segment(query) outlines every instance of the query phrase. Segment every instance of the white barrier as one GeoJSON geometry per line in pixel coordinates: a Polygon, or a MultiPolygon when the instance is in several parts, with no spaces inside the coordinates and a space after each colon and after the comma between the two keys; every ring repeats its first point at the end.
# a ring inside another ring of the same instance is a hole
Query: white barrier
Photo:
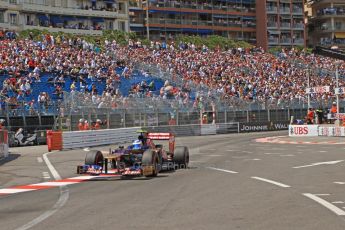
{"type": "Polygon", "coordinates": [[[201,135],[216,135],[217,133],[217,128],[216,124],[204,124],[202,125],[201,126],[201,135]]]}
{"type": "Polygon", "coordinates": [[[289,136],[294,137],[307,137],[318,136],[318,125],[289,125],[289,136]]]}
{"type": "Polygon", "coordinates": [[[318,131],[318,135],[321,136],[340,137],[344,137],[345,135],[345,127],[319,127],[318,131]]]}
{"type": "Polygon", "coordinates": [[[8,157],[8,132],[5,130],[0,130],[0,158],[4,158],[8,157]]]}
{"type": "Polygon", "coordinates": [[[115,144],[119,144],[123,143],[137,139],[139,134],[135,132],[141,127],[135,127],[135,128],[122,128],[118,129],[98,130],[85,131],[63,132],[62,135],[62,149],[78,148],[83,147],[90,147],[95,146],[115,144]]]}
{"type": "Polygon", "coordinates": [[[319,136],[338,137],[345,137],[345,127],[341,127],[337,126],[330,127],[315,125],[290,125],[289,128],[289,136],[294,137],[310,137],[319,136]]]}

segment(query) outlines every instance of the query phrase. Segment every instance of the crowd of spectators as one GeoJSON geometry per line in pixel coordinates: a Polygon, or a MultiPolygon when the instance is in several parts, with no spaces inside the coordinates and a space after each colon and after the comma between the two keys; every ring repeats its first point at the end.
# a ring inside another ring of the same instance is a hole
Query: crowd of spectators
{"type": "MultiPolygon", "coordinates": [[[[127,47],[119,46],[116,41],[105,41],[105,44],[92,44],[80,38],[68,39],[62,36],[54,37],[50,35],[44,35],[41,42],[30,39],[9,39],[5,36],[0,45],[0,79],[6,76],[0,89],[0,95],[6,102],[25,101],[25,95],[32,94],[32,85],[41,81],[42,74],[47,73],[52,74],[48,81],[55,86],[54,94],[62,98],[64,83],[67,78],[73,81],[70,90],[72,94],[78,89],[75,85],[79,84],[78,90],[85,94],[90,95],[92,104],[102,107],[109,105],[116,107],[115,101],[123,97],[119,91],[121,77],[130,78],[133,74],[137,63],[156,67],[170,75],[172,79],[184,83],[178,86],[172,81],[166,81],[162,89],[155,89],[154,82],[142,82],[133,86],[129,92],[131,97],[155,97],[173,99],[186,104],[192,102],[191,99],[198,103],[198,91],[195,98],[190,98],[196,84],[209,90],[209,96],[215,96],[223,99],[236,98],[245,101],[256,101],[261,102],[272,101],[278,104],[285,101],[306,100],[307,96],[305,91],[308,83],[307,66],[310,70],[310,81],[311,87],[328,85],[332,90],[328,93],[311,95],[314,99],[333,100],[335,83],[334,74],[337,62],[333,59],[294,50],[283,50],[277,54],[268,53],[259,48],[245,49],[212,50],[205,46],[198,47],[193,44],[179,43],[152,42],[146,47],[139,42],[130,41],[127,47]],[[106,84],[104,92],[98,92],[96,84],[106,84]],[[116,72],[117,67],[124,67],[121,75],[116,72]],[[92,84],[87,85],[85,79],[91,80],[92,84]]],[[[26,102],[29,106],[36,102],[44,107],[51,96],[43,92],[36,101],[26,102]]],[[[345,65],[342,60],[339,64],[340,73],[344,75],[345,65]]],[[[141,75],[150,76],[149,69],[141,68],[141,75]]],[[[345,82],[341,79],[340,87],[345,86],[345,82]]]]}

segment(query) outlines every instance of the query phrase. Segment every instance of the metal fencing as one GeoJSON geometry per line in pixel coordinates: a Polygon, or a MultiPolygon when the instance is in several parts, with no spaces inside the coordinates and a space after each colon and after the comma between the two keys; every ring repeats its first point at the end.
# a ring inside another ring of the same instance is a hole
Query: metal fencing
{"type": "MultiPolygon", "coordinates": [[[[14,108],[7,106],[0,111],[0,119],[6,119],[6,125],[10,130],[14,131],[20,127],[24,127],[29,130],[37,130],[50,129],[58,127],[68,130],[76,130],[79,119],[83,118],[89,121],[90,124],[98,119],[104,121],[103,128],[118,128],[140,126],[164,126],[173,124],[180,125],[189,125],[207,123],[252,122],[283,121],[289,121],[291,116],[300,119],[304,119],[307,113],[308,104],[305,99],[296,99],[288,101],[278,100],[268,100],[264,102],[254,101],[247,101],[236,98],[230,98],[224,100],[210,96],[201,96],[196,100],[164,99],[160,97],[140,98],[131,97],[130,98],[99,96],[95,99],[92,95],[78,92],[69,93],[65,92],[63,101],[44,105],[39,105],[29,110],[25,105],[14,108]],[[206,117],[203,122],[204,115],[206,117]]],[[[315,108],[322,106],[325,109],[330,109],[333,100],[317,100],[310,102],[315,108]]],[[[340,101],[340,112],[342,112],[345,105],[344,101],[340,101]]]]}

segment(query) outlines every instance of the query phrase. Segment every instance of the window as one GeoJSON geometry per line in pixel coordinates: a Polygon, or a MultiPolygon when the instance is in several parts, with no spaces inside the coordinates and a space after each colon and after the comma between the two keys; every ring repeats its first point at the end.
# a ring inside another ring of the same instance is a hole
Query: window
{"type": "Polygon", "coordinates": [[[335,29],[337,30],[341,30],[342,28],[342,22],[338,21],[336,22],[335,23],[335,29]]]}
{"type": "Polygon", "coordinates": [[[119,30],[124,31],[126,31],[126,23],[124,21],[120,21],[119,20],[118,25],[119,30]]]}
{"type": "Polygon", "coordinates": [[[10,0],[10,2],[9,0],[10,4],[17,4],[17,0],[10,0]]]}
{"type": "Polygon", "coordinates": [[[107,23],[108,27],[107,29],[112,30],[113,30],[113,23],[114,22],[110,21],[107,23]]]}
{"type": "Polygon", "coordinates": [[[11,14],[13,13],[9,14],[9,20],[10,24],[15,25],[17,24],[17,14],[13,14],[15,13],[11,14]]]}
{"type": "Polygon", "coordinates": [[[0,23],[4,23],[4,12],[0,11],[0,23]]]}
{"type": "Polygon", "coordinates": [[[126,13],[126,7],[125,3],[119,3],[118,6],[119,13],[124,14],[126,13]]]}

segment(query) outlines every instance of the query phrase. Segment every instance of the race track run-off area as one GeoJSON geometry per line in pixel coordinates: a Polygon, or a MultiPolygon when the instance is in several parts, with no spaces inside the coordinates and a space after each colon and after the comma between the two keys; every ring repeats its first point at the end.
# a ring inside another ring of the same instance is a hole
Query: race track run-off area
{"type": "Polygon", "coordinates": [[[11,148],[9,158],[0,161],[0,230],[18,230],[33,229],[37,230],[96,229],[221,229],[229,230],[236,229],[276,229],[345,230],[345,144],[333,144],[330,138],[319,144],[306,144],[301,141],[291,141],[284,139],[286,132],[259,133],[205,136],[201,137],[176,137],[176,145],[187,145],[190,150],[190,168],[161,173],[155,178],[120,179],[120,177],[88,176],[76,174],[76,166],[83,163],[87,151],[95,149],[109,151],[109,145],[97,148],[77,149],[47,153],[47,146],[41,146],[18,148],[11,148]],[[277,140],[275,136],[283,139],[277,140]]]}

